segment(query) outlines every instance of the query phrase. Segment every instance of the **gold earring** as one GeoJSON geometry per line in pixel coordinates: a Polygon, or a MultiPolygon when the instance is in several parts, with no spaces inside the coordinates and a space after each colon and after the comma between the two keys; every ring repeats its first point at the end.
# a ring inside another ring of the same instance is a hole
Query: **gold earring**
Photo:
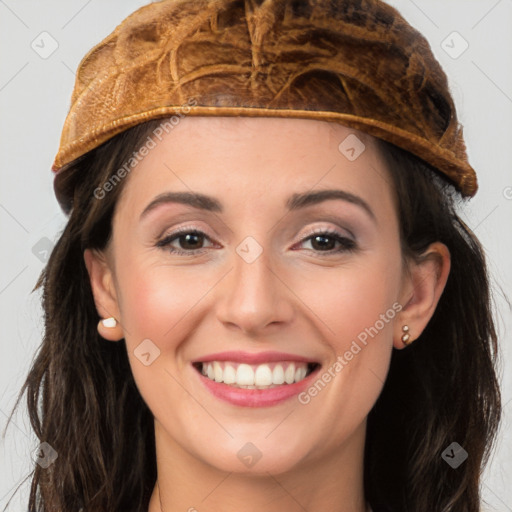
{"type": "Polygon", "coordinates": [[[413,340],[411,338],[409,332],[409,326],[407,325],[403,325],[402,329],[403,333],[401,337],[402,343],[403,341],[404,346],[407,346],[411,344],[413,340]]]}
{"type": "Polygon", "coordinates": [[[117,326],[117,322],[115,318],[113,317],[108,317],[110,318],[102,319],[101,321],[104,327],[109,328],[114,328],[117,326]]]}

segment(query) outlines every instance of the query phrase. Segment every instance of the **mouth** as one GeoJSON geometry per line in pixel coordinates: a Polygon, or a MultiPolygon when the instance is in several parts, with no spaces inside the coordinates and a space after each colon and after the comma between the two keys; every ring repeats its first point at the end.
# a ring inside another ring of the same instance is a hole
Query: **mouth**
{"type": "Polygon", "coordinates": [[[192,365],[202,376],[214,382],[238,389],[264,390],[297,384],[307,378],[320,367],[320,363],[312,362],[284,361],[276,361],[259,364],[250,364],[231,361],[214,361],[196,362],[192,365]]]}

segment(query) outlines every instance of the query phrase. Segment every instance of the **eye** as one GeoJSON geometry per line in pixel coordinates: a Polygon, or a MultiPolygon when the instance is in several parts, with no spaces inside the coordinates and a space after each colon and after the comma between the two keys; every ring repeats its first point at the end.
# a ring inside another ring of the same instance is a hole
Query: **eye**
{"type": "MultiPolygon", "coordinates": [[[[210,239],[205,233],[198,229],[184,227],[166,236],[161,240],[156,243],[157,247],[164,248],[169,252],[175,254],[184,255],[202,252],[204,241],[210,239]],[[174,244],[177,243],[178,247],[174,244]]],[[[329,255],[352,251],[356,250],[357,244],[351,239],[343,236],[336,231],[325,229],[310,233],[301,243],[311,242],[311,250],[329,255]],[[335,248],[338,243],[339,247],[335,248]]]]}
{"type": "Polygon", "coordinates": [[[357,247],[356,242],[349,238],[343,236],[336,231],[327,229],[315,231],[301,241],[303,243],[310,241],[312,250],[318,252],[333,254],[344,252],[354,251],[357,247]],[[335,248],[336,244],[340,244],[338,248],[335,248]]]}
{"type": "Polygon", "coordinates": [[[196,229],[186,228],[182,228],[166,236],[161,240],[156,243],[156,247],[165,248],[170,252],[176,254],[182,254],[182,255],[194,253],[204,248],[201,246],[205,239],[210,241],[210,238],[203,232],[196,229]],[[172,245],[176,241],[179,247],[172,245]]]}

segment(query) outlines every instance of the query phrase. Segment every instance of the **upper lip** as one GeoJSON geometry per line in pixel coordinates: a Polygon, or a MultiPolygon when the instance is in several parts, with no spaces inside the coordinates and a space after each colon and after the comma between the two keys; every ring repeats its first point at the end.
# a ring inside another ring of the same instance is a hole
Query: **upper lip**
{"type": "Polygon", "coordinates": [[[315,359],[293,354],[281,352],[269,351],[254,353],[239,351],[227,351],[205,355],[192,362],[196,363],[214,361],[229,361],[250,364],[259,364],[268,362],[289,361],[312,363],[319,363],[315,359]]]}

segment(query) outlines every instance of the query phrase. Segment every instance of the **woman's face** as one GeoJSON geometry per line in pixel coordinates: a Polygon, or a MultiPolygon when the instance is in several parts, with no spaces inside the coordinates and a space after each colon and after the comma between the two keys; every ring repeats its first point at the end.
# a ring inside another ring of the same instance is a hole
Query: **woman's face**
{"type": "Polygon", "coordinates": [[[398,221],[388,174],[372,137],[337,124],[300,119],[187,117],[158,143],[128,175],[113,218],[113,237],[106,253],[104,284],[111,289],[112,301],[103,301],[104,309],[120,321],[135,382],[156,420],[157,442],[227,472],[280,472],[314,463],[356,445],[359,454],[363,445],[367,415],[377,399],[386,378],[393,344],[398,348],[402,324],[399,312],[408,294],[400,250],[398,221]],[[263,389],[240,388],[254,383],[263,389]]]}

